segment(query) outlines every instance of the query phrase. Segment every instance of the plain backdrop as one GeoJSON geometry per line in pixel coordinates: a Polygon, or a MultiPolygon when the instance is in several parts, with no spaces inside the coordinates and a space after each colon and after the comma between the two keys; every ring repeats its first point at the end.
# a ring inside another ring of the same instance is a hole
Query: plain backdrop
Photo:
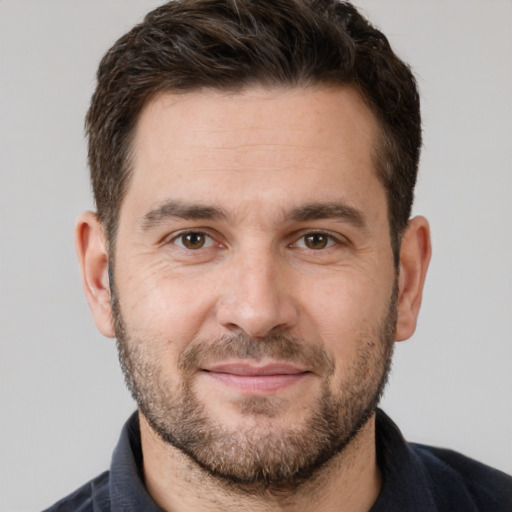
{"type": "MultiPolygon", "coordinates": [[[[134,407],[119,371],[114,341],[103,338],[95,329],[82,293],[71,233],[77,214],[92,207],[86,165],[83,120],[95,82],[95,68],[110,45],[159,2],[147,0],[0,0],[0,512],[39,511],[107,468],[122,425],[134,407]]],[[[398,53],[414,66],[423,98],[424,144],[415,210],[431,220],[434,252],[417,333],[410,341],[398,344],[391,381],[382,405],[410,440],[450,447],[512,473],[512,65],[512,2],[508,0],[361,0],[356,2],[388,36],[398,53]]]]}

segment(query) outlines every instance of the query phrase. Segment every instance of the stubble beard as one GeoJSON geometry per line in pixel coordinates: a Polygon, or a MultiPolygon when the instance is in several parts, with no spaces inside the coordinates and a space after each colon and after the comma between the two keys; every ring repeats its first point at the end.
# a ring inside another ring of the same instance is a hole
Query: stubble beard
{"type": "Polygon", "coordinates": [[[119,357],[127,385],[142,414],[161,439],[184,453],[210,475],[247,492],[259,492],[263,489],[286,490],[295,489],[313,476],[333,458],[342,452],[372,416],[380,400],[388,378],[392,358],[396,320],[396,283],[388,310],[376,327],[366,330],[357,342],[357,355],[334,392],[330,386],[335,370],[334,360],[322,347],[285,335],[276,335],[254,340],[245,335],[227,336],[214,340],[194,340],[179,357],[177,372],[181,383],[173,389],[161,371],[157,354],[149,354],[150,340],[132,338],[126,329],[116,296],[112,292],[112,304],[119,357]],[[203,362],[220,360],[231,357],[249,359],[272,358],[290,362],[304,363],[322,378],[321,396],[315,401],[308,416],[296,425],[289,425],[285,428],[273,428],[272,418],[279,416],[282,405],[281,399],[274,397],[247,397],[240,402],[240,414],[250,419],[247,428],[230,429],[212,418],[194,390],[197,372],[203,362]]]}

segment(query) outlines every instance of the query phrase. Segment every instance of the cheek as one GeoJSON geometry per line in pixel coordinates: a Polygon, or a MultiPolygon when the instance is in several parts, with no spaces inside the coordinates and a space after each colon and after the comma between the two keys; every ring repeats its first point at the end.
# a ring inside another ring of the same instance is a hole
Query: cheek
{"type": "Polygon", "coordinates": [[[303,296],[309,299],[302,302],[302,309],[304,313],[303,325],[309,332],[309,337],[314,336],[339,360],[348,361],[357,347],[358,341],[378,331],[380,326],[388,311],[392,289],[392,279],[377,281],[360,275],[356,277],[348,273],[340,274],[322,282],[309,283],[308,292],[302,291],[303,296]]]}
{"type": "Polygon", "coordinates": [[[173,275],[161,263],[150,266],[141,263],[132,266],[134,272],[123,281],[123,285],[119,287],[120,306],[128,330],[134,333],[138,332],[155,340],[166,340],[173,343],[185,344],[199,334],[202,325],[206,323],[212,311],[215,300],[215,284],[204,277],[192,276],[179,276],[173,275]]]}

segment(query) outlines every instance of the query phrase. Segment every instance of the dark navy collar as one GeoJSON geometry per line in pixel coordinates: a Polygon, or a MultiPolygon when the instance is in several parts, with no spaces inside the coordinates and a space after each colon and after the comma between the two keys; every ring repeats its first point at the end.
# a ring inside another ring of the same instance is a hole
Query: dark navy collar
{"type": "MultiPolygon", "coordinates": [[[[412,510],[420,510],[424,512],[433,512],[437,510],[429,483],[429,479],[419,458],[406,441],[393,421],[382,411],[378,408],[376,420],[376,436],[378,461],[383,477],[383,484],[380,495],[370,512],[388,512],[412,510]]],[[[162,512],[149,495],[144,485],[142,472],[143,462],[138,414],[134,412],[123,428],[119,442],[113,454],[110,472],[109,487],[112,512],[133,512],[142,510],[146,512],[162,512]]]]}
{"type": "MultiPolygon", "coordinates": [[[[377,409],[376,426],[376,438],[377,460],[382,473],[383,485],[377,500],[370,512],[451,512],[455,511],[474,512],[512,512],[512,477],[475,461],[453,451],[406,442],[396,425],[381,411],[377,409]]],[[[118,444],[114,452],[110,471],[104,472],[50,508],[45,512],[164,512],[155,503],[146,490],[142,471],[143,463],[138,416],[135,412],[125,424],[118,444]]]]}
{"type": "Polygon", "coordinates": [[[119,441],[113,453],[110,474],[109,487],[112,512],[164,512],[150,496],[145,487],[142,470],[143,466],[143,460],[140,436],[140,430],[138,414],[134,413],[124,425],[119,441]]]}
{"type": "MultiPolygon", "coordinates": [[[[498,511],[503,512],[512,510],[512,477],[451,451],[409,443],[404,438],[398,428],[386,414],[378,409],[376,417],[376,440],[377,458],[383,479],[382,489],[370,512],[451,512],[458,509],[467,512],[498,511]]],[[[101,475],[80,490],[64,503],[69,507],[50,509],[55,511],[132,512],[163,512],[150,497],[145,487],[142,471],[143,463],[138,416],[135,412],[125,424],[118,444],[114,452],[110,472],[101,475]],[[84,508],[76,507],[80,504],[90,504],[84,508]]]]}
{"type": "Polygon", "coordinates": [[[381,491],[370,512],[398,512],[409,511],[434,512],[438,511],[430,486],[430,480],[421,461],[404,438],[395,423],[381,410],[377,408],[376,421],[376,436],[377,458],[383,479],[381,491]]]}

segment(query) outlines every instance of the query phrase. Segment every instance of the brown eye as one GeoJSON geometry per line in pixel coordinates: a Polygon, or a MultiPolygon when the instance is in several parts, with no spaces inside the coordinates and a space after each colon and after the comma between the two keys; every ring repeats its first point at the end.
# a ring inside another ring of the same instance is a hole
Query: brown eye
{"type": "Polygon", "coordinates": [[[304,240],[306,247],[310,249],[317,250],[323,249],[328,246],[329,240],[329,236],[325,234],[319,233],[313,233],[304,236],[304,240]]]}
{"type": "Polygon", "coordinates": [[[207,235],[203,233],[199,232],[190,232],[181,235],[176,239],[176,243],[181,246],[187,249],[194,250],[203,248],[206,244],[207,235]]]}

